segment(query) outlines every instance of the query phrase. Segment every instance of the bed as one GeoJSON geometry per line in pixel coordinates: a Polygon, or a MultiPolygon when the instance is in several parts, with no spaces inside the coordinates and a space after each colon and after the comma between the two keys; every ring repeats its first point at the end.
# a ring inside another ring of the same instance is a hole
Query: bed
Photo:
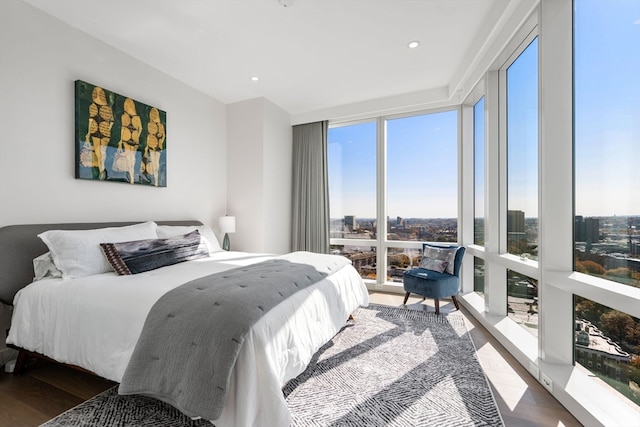
{"type": "MultiPolygon", "coordinates": [[[[272,255],[222,251],[209,228],[207,256],[157,268],[137,274],[121,276],[112,271],[75,277],[54,277],[47,275],[34,281],[34,259],[43,256],[49,248],[37,235],[49,230],[87,230],[131,226],[137,223],[92,223],[88,224],[19,225],[0,228],[0,301],[15,305],[7,343],[26,351],[46,356],[59,362],[77,366],[103,377],[121,383],[139,342],[148,315],[158,302],[187,282],[216,273],[215,278],[272,262],[299,262],[311,255],[307,253],[293,253],[278,257],[272,255]]],[[[284,384],[304,371],[315,352],[338,332],[355,308],[369,304],[367,290],[356,270],[348,262],[276,304],[253,324],[240,347],[229,377],[229,385],[219,417],[211,420],[217,426],[290,425],[290,417],[281,389],[284,384]]],[[[189,226],[208,230],[197,221],[157,222],[161,228],[179,230],[189,226]]],[[[207,325],[213,333],[221,325],[207,325]]],[[[194,418],[200,414],[183,411],[194,418]]]]}

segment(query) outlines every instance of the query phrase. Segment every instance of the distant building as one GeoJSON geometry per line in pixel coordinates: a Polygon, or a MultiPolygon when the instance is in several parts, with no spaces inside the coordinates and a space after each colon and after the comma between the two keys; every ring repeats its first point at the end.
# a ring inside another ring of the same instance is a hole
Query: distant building
{"type": "Polygon", "coordinates": [[[516,233],[525,232],[525,221],[524,212],[519,210],[508,210],[507,215],[507,233],[516,233]]]}
{"type": "Polygon", "coordinates": [[[519,210],[507,210],[507,234],[508,242],[513,243],[521,241],[526,241],[526,236],[525,221],[524,212],[519,210]]]}
{"type": "Polygon", "coordinates": [[[345,231],[347,231],[354,232],[356,229],[357,231],[356,217],[352,215],[350,215],[344,217],[344,221],[345,231]]]}
{"type": "Polygon", "coordinates": [[[376,261],[377,256],[376,252],[371,251],[369,252],[365,252],[350,254],[348,256],[356,270],[360,271],[362,269],[366,267],[373,267],[375,271],[376,261]]]}
{"type": "Polygon", "coordinates": [[[584,242],[584,229],[583,231],[584,225],[584,220],[583,216],[577,214],[574,218],[574,241],[579,242],[584,242]]]}
{"type": "Polygon", "coordinates": [[[585,218],[582,216],[575,216],[574,233],[574,237],[576,242],[590,242],[592,243],[600,241],[600,222],[599,218],[585,218]]]}
{"type": "Polygon", "coordinates": [[[597,327],[587,320],[581,319],[576,319],[575,348],[575,360],[582,365],[592,371],[613,379],[624,384],[628,384],[629,380],[629,365],[631,358],[630,354],[622,350],[619,345],[603,334],[597,327]]]}
{"type": "Polygon", "coordinates": [[[585,218],[585,242],[598,242],[600,239],[600,222],[598,218],[585,218]]]}

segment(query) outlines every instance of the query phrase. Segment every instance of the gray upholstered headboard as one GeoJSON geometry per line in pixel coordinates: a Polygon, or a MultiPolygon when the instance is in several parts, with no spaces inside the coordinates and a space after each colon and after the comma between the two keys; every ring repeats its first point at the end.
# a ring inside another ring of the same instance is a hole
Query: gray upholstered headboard
{"type": "MultiPolygon", "coordinates": [[[[54,229],[79,230],[130,225],[145,221],[134,221],[132,222],[80,223],[46,224],[13,225],[0,228],[0,301],[6,304],[12,305],[15,294],[32,281],[34,276],[33,265],[33,259],[49,250],[37,235],[45,231],[54,229]]],[[[159,225],[202,225],[200,221],[189,220],[185,221],[156,221],[159,225]]]]}

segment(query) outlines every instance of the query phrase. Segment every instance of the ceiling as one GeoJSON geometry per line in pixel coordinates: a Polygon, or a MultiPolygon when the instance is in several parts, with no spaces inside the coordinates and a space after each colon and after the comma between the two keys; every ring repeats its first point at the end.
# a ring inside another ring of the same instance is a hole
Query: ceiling
{"type": "Polygon", "coordinates": [[[517,0],[166,0],[159,1],[78,0],[24,0],[30,4],[226,104],[259,97],[265,97],[292,115],[419,91],[439,89],[450,96],[457,91],[465,72],[476,60],[491,32],[505,17],[509,4],[517,0]],[[413,39],[422,42],[417,49],[408,49],[407,43],[413,39]],[[251,80],[252,75],[260,78],[257,82],[251,80]]]}

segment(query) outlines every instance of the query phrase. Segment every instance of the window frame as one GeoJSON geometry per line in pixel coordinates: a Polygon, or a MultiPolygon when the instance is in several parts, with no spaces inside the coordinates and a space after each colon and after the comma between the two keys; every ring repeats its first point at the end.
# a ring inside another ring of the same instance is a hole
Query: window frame
{"type": "MultiPolygon", "coordinates": [[[[357,242],[376,247],[377,261],[376,280],[364,279],[366,285],[371,289],[395,292],[402,288],[402,283],[387,281],[388,255],[388,249],[393,248],[422,249],[423,241],[408,241],[390,240],[386,237],[388,233],[386,217],[387,182],[387,121],[424,115],[455,111],[457,116],[457,135],[456,140],[457,160],[456,164],[458,181],[457,213],[458,235],[457,245],[461,243],[461,207],[462,203],[461,186],[461,158],[462,148],[461,125],[461,105],[453,105],[415,111],[411,111],[355,120],[329,121],[329,128],[353,125],[364,123],[376,122],[376,218],[377,222],[376,233],[376,239],[357,240],[357,242]]],[[[330,238],[330,245],[354,245],[354,239],[330,238]]]]}
{"type": "MultiPolygon", "coordinates": [[[[486,168],[486,238],[484,252],[466,241],[469,252],[485,260],[485,300],[467,288],[460,301],[524,367],[529,369],[539,381],[542,372],[554,382],[552,394],[582,422],[588,424],[599,424],[606,420],[617,423],[632,416],[637,416],[637,412],[591,376],[585,368],[573,364],[574,293],[636,317],[640,316],[640,289],[573,271],[573,191],[573,163],[573,4],[572,0],[542,1],[523,21],[520,30],[508,35],[509,39],[484,74],[487,143],[485,147],[488,164],[486,168]],[[523,36],[540,25],[538,52],[539,88],[538,180],[539,260],[523,262],[518,257],[506,253],[506,208],[502,212],[499,207],[506,206],[506,183],[505,128],[499,124],[504,121],[504,87],[499,78],[500,69],[523,42],[523,36]],[[507,319],[502,310],[505,291],[502,287],[506,268],[539,280],[539,339],[525,336],[526,332],[507,319]],[[593,401],[592,395],[598,395],[598,403],[593,401]]],[[[473,193],[467,188],[465,202],[473,203],[473,193]]],[[[470,151],[469,139],[465,138],[465,147],[470,151]]],[[[468,217],[466,227],[472,225],[468,217]]]]}
{"type": "Polygon", "coordinates": [[[462,129],[461,134],[463,143],[462,154],[462,176],[461,180],[462,186],[461,191],[463,200],[462,205],[462,233],[458,232],[462,237],[462,241],[466,248],[466,255],[463,261],[463,267],[461,271],[461,294],[472,293],[476,295],[475,304],[484,306],[484,295],[474,293],[474,258],[476,257],[486,262],[485,247],[487,243],[487,215],[489,180],[487,174],[487,168],[489,164],[487,113],[487,80],[483,76],[470,92],[462,103],[461,107],[462,121],[462,129]],[[481,98],[485,98],[484,111],[485,124],[484,129],[484,175],[485,237],[485,245],[477,245],[474,238],[475,228],[475,116],[475,106],[481,98]],[[463,149],[469,146],[473,149],[463,149]],[[465,203],[468,199],[470,203],[465,203]]]}

